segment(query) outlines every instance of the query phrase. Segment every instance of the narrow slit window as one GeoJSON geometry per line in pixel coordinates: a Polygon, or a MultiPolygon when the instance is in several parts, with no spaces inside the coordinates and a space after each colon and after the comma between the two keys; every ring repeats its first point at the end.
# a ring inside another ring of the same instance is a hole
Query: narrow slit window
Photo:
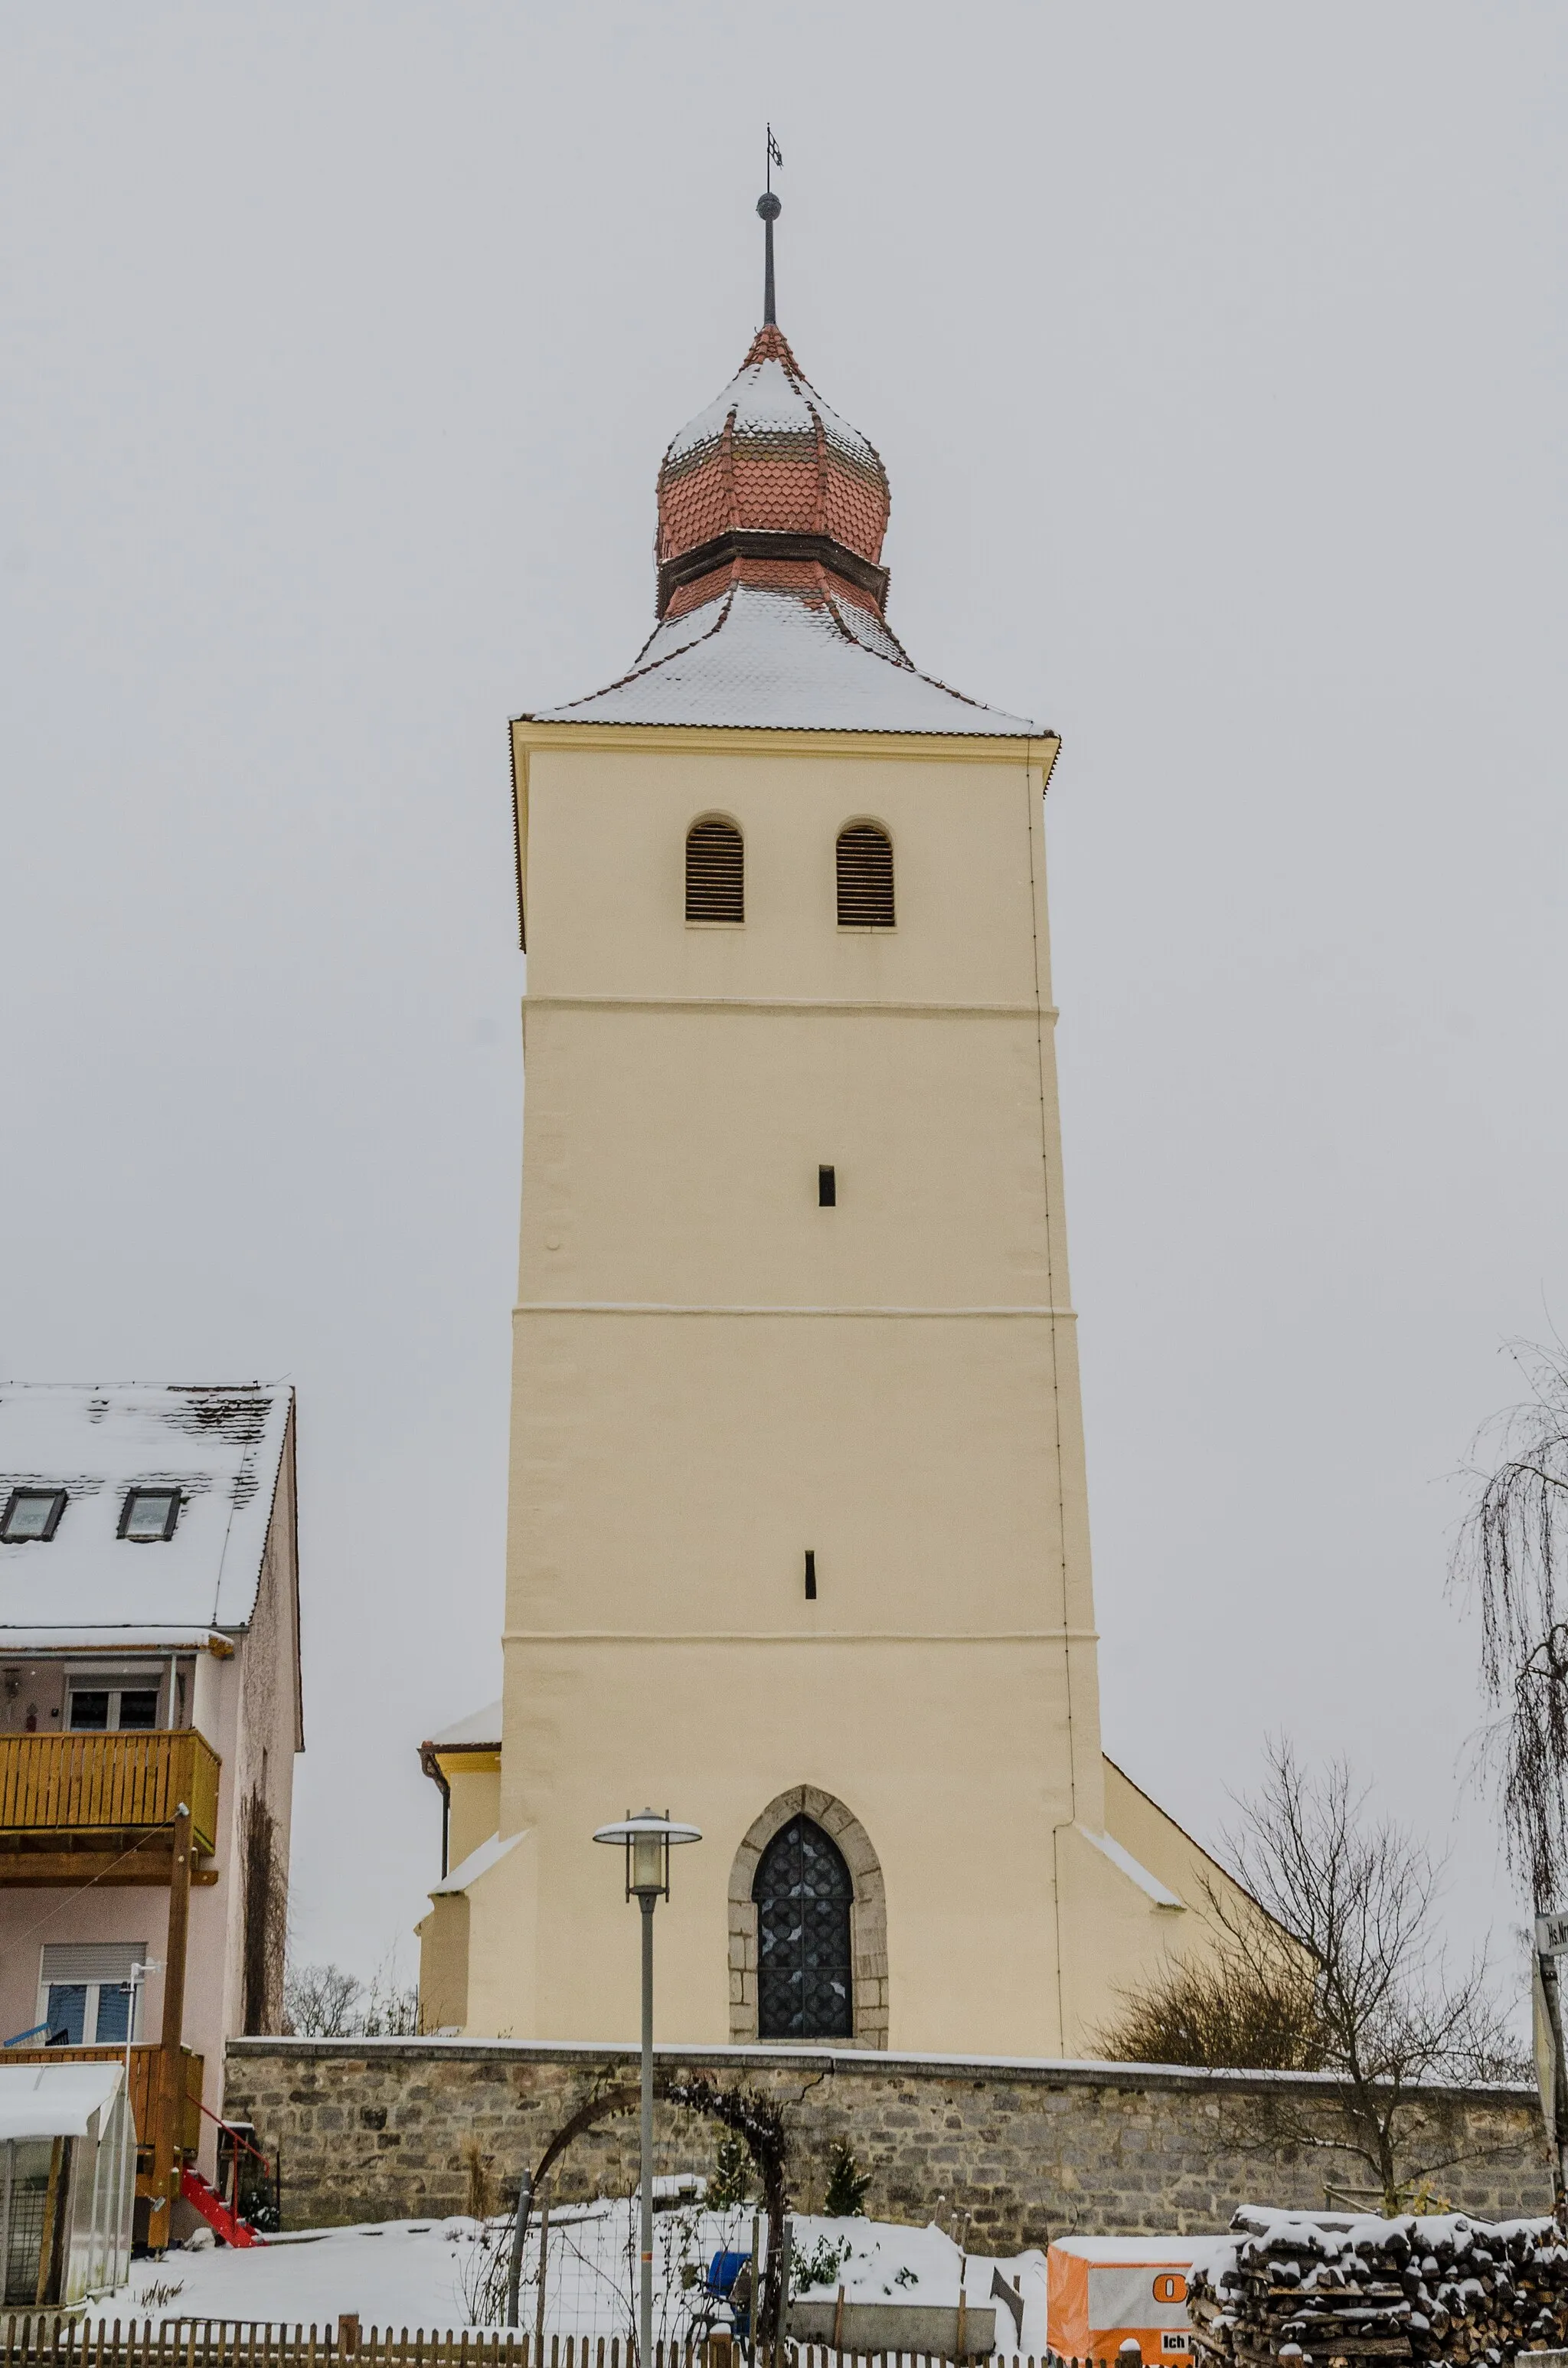
{"type": "Polygon", "coordinates": [[[697,822],[688,832],[686,844],[686,917],[687,921],[741,924],[744,918],[744,843],[741,833],[733,824],[716,817],[697,822]]]}
{"type": "Polygon", "coordinates": [[[809,1600],[815,1600],[817,1597],[817,1583],[814,1550],[805,1550],[804,1565],[805,1598],[809,1600]]]}
{"type": "Polygon", "coordinates": [[[871,824],[853,824],[842,831],[836,842],[837,920],[840,928],[893,928],[895,924],[893,859],[891,840],[884,831],[871,824]]]}
{"type": "Polygon", "coordinates": [[[836,1205],[836,1190],[835,1167],[830,1165],[818,1166],[819,1207],[829,1208],[836,1205]]]}

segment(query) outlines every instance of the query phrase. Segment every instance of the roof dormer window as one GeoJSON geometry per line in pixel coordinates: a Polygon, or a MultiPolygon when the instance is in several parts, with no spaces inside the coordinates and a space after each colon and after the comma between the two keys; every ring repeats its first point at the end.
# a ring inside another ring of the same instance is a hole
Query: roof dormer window
{"type": "Polygon", "coordinates": [[[132,1488],[125,1497],[119,1526],[119,1538],[138,1543],[164,1542],[172,1537],[177,1520],[181,1498],[178,1487],[132,1488]]]}
{"type": "Polygon", "coordinates": [[[44,1542],[53,1538],[67,1502],[67,1491],[61,1489],[18,1487],[12,1489],[0,1520],[0,1540],[6,1543],[44,1542]]]}

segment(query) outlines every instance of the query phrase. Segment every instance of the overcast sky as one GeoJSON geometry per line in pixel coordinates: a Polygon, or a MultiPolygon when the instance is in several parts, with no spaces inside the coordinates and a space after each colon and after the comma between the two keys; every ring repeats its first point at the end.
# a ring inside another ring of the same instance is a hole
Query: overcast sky
{"type": "Polygon", "coordinates": [[[759,316],[762,123],[782,142],[779,313],[804,370],[884,454],[893,487],[891,619],[920,666],[1064,734],[1048,807],[1071,1249],[1082,1331],[1107,1747],[1206,1839],[1278,1732],[1312,1759],[1342,1749],[1455,1857],[1450,1914],[1462,1941],[1516,1918],[1485,1805],[1462,1793],[1458,1758],[1478,1715],[1471,1637],[1442,1590],[1469,1436],[1514,1390],[1500,1343],[1568,1324],[1562,698],[1568,9],[1413,0],[1300,5],[528,5],[528,0],[162,6],[0,6],[5,808],[0,853],[0,1369],[13,1377],[213,1382],[288,1375],[299,1388],[308,1748],[296,1788],[295,1945],[369,1971],[419,1914],[437,1866],[438,1804],[415,1746],[497,1691],[521,1088],[506,718],[619,674],[652,623],[653,476],[665,440],[733,375],[759,316]]]}

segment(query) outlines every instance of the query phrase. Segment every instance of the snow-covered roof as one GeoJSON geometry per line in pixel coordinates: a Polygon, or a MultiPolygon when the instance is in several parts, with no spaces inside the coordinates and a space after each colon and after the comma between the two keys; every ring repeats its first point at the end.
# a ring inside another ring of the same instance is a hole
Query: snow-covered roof
{"type": "Polygon", "coordinates": [[[1183,1909],[1186,1904],[1109,1834],[1079,1826],[1077,1831],[1137,1885],[1158,1907],[1172,1909],[1183,1909]]]}
{"type": "Polygon", "coordinates": [[[853,731],[1007,737],[1039,737],[1041,728],[1030,721],[983,706],[917,671],[882,620],[850,600],[825,594],[811,598],[738,582],[720,599],[659,624],[628,674],[598,693],[526,717],[523,721],[853,731]]]}
{"type": "Polygon", "coordinates": [[[123,2080],[123,2066],[116,2060],[45,2066],[0,2064],[0,2141],[85,2136],[91,2117],[110,2105],[123,2080]]]}
{"type": "Polygon", "coordinates": [[[502,1702],[497,1700],[457,1722],[430,1738],[427,1748],[434,1749],[498,1748],[502,1736],[502,1702]]]}
{"type": "Polygon", "coordinates": [[[77,1639],[109,1645],[180,1641],[213,1629],[244,1630],[253,1614],[294,1397],[288,1386],[192,1387],[9,1383],[0,1384],[0,1507],[17,1488],[63,1488],[66,1505],[51,1537],[0,1544],[0,1641],[10,1651],[77,1639]],[[169,1539],[140,1543],[118,1535],[128,1489],[177,1486],[182,1502],[169,1539]]]}
{"type": "Polygon", "coordinates": [[[855,465],[881,476],[881,460],[868,439],[802,384],[799,373],[778,354],[761,351],[761,338],[735,378],[716,399],[680,430],[666,450],[665,467],[688,460],[719,443],[728,424],[733,435],[743,438],[795,435],[812,442],[819,420],[825,442],[855,465]]]}
{"type": "Polygon", "coordinates": [[[552,724],[598,723],[936,734],[1011,739],[1041,736],[1035,723],[971,700],[916,669],[885,621],[888,575],[881,556],[892,501],[885,468],[871,442],[824,404],[802,372],[781,330],[771,320],[756,334],[736,377],[670,442],[657,477],[658,625],[628,673],[597,692],[518,720],[552,724]]]}
{"type": "Polygon", "coordinates": [[[496,1833],[479,1845],[440,1882],[431,1886],[430,1897],[462,1894],[509,1853],[524,1837],[519,1830],[504,1838],[496,1833]]]}

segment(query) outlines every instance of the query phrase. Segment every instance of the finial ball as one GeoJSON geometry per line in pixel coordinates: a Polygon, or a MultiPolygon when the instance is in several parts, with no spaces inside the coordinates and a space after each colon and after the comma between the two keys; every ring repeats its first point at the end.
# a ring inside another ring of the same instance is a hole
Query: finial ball
{"type": "Polygon", "coordinates": [[[781,212],[781,201],[776,193],[768,190],[756,200],[756,212],[766,222],[777,221],[781,212]]]}

